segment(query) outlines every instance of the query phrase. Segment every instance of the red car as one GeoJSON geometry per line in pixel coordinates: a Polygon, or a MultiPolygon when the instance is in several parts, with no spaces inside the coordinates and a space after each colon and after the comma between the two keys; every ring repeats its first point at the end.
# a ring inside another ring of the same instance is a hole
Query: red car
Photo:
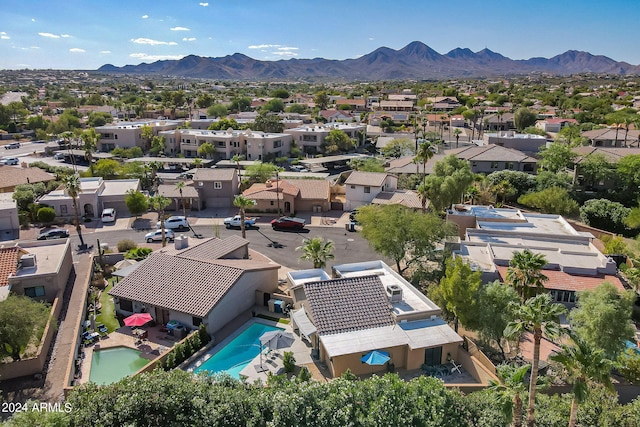
{"type": "Polygon", "coordinates": [[[282,230],[286,229],[291,230],[299,230],[304,228],[306,224],[305,220],[300,218],[286,217],[281,217],[271,221],[272,228],[275,230],[282,229],[282,230]]]}

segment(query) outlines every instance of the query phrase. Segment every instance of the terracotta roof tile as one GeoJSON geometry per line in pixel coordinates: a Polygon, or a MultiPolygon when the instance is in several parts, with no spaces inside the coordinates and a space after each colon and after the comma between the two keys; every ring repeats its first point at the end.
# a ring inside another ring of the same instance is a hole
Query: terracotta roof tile
{"type": "Polygon", "coordinates": [[[237,173],[236,169],[232,168],[197,168],[193,178],[194,181],[212,181],[216,180],[223,181],[231,181],[237,173]]]}
{"type": "MultiPolygon", "coordinates": [[[[422,209],[422,202],[418,194],[412,191],[404,190],[398,190],[391,192],[379,192],[371,202],[371,204],[376,204],[380,205],[387,204],[397,204],[414,209],[422,209]]],[[[426,207],[430,206],[428,201],[427,201],[426,207]]]]}
{"type": "Polygon", "coordinates": [[[352,185],[375,186],[382,186],[388,174],[386,173],[353,171],[350,175],[345,182],[345,185],[352,185]]]}
{"type": "MultiPolygon", "coordinates": [[[[572,275],[558,270],[542,270],[543,274],[549,278],[544,284],[545,289],[554,290],[558,290],[573,291],[577,292],[587,290],[593,290],[605,281],[612,284],[621,291],[626,290],[618,277],[611,275],[585,276],[572,275]]],[[[506,279],[507,271],[508,267],[504,266],[497,266],[498,271],[503,281],[506,279]]]]}
{"type": "Polygon", "coordinates": [[[330,334],[361,330],[392,325],[394,321],[384,287],[379,277],[374,275],[304,283],[303,287],[309,304],[310,312],[319,335],[330,334]]]}
{"type": "Polygon", "coordinates": [[[6,248],[0,248],[0,287],[8,285],[8,277],[11,275],[15,275],[17,271],[17,267],[21,250],[19,247],[10,247],[6,248]]]}

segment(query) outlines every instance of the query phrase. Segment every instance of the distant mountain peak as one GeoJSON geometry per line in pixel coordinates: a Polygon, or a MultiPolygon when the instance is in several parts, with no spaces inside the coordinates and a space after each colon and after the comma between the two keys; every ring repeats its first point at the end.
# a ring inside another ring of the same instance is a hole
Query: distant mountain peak
{"type": "Polygon", "coordinates": [[[407,79],[427,79],[466,78],[523,74],[534,72],[544,72],[561,75],[585,72],[636,75],[640,74],[640,67],[617,61],[604,56],[571,49],[550,59],[537,57],[526,60],[513,60],[486,48],[475,53],[467,48],[456,48],[443,55],[434,50],[421,41],[413,41],[399,50],[383,46],[356,59],[330,60],[321,58],[305,59],[284,59],[276,61],[261,61],[240,53],[214,58],[189,55],[179,60],[163,60],[149,64],[127,65],[120,68],[106,63],[97,71],[111,73],[126,73],[236,80],[305,79],[392,80],[407,79]]]}

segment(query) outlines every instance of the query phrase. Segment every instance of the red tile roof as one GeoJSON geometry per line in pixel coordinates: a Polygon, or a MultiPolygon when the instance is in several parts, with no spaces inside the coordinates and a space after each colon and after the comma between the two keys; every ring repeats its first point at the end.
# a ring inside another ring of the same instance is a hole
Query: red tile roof
{"type": "MultiPolygon", "coordinates": [[[[549,278],[544,284],[545,289],[572,291],[576,291],[593,290],[605,281],[612,284],[621,291],[626,290],[618,277],[611,275],[585,276],[572,275],[561,271],[553,270],[543,270],[543,274],[549,278]]],[[[508,267],[502,266],[497,266],[497,269],[503,281],[506,280],[507,272],[508,267]]]]}
{"type": "Polygon", "coordinates": [[[8,276],[13,275],[17,272],[17,267],[21,249],[18,247],[11,247],[7,248],[0,248],[0,287],[4,286],[8,286],[8,276]]]}

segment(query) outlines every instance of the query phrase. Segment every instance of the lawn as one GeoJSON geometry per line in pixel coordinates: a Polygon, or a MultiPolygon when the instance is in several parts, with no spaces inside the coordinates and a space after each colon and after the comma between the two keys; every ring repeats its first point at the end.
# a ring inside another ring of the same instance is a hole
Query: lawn
{"type": "Polygon", "coordinates": [[[108,285],[102,292],[100,299],[101,307],[100,314],[96,318],[96,323],[101,323],[105,325],[108,329],[109,333],[117,329],[121,326],[118,321],[115,315],[115,307],[113,299],[107,292],[112,288],[115,281],[114,279],[110,279],[108,285]]]}

